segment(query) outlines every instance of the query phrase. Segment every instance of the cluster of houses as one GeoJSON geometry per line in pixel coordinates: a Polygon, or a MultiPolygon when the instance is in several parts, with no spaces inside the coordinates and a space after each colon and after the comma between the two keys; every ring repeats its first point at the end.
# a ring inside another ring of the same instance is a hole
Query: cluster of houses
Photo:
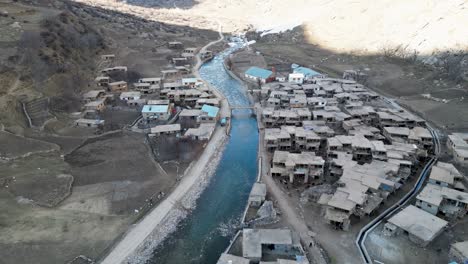
{"type": "MultiPolygon", "coordinates": [[[[422,161],[433,152],[433,135],[427,128],[424,120],[396,106],[387,103],[376,94],[354,80],[360,74],[346,73],[343,79],[329,78],[310,69],[292,64],[292,72],[285,81],[279,81],[274,78],[275,72],[253,67],[245,73],[247,78],[264,83],[260,88],[254,91],[261,100],[263,108],[261,115],[265,135],[263,144],[271,160],[270,174],[284,183],[292,184],[298,187],[333,183],[334,189],[329,193],[321,194],[316,202],[323,205],[325,221],[337,229],[349,230],[351,219],[356,219],[373,213],[394,193],[404,185],[422,161]]],[[[423,199],[426,195],[439,197],[437,205],[449,204],[458,208],[446,209],[429,212],[430,214],[441,213],[460,216],[466,213],[466,205],[460,201],[465,198],[463,176],[454,172],[455,168],[448,165],[439,165],[448,171],[450,185],[446,186],[444,181],[440,180],[441,186],[429,186],[417,197],[423,199]],[[441,197],[460,197],[460,200],[445,198],[441,197]]],[[[449,142],[454,150],[463,152],[466,143],[460,134],[455,134],[449,142]]],[[[435,209],[435,204],[430,204],[431,208],[435,209]]],[[[433,172],[439,171],[437,166],[433,172]]],[[[421,208],[426,206],[420,203],[421,208]]]]}
{"type": "MultiPolygon", "coordinates": [[[[426,246],[445,230],[451,221],[462,218],[468,213],[468,193],[465,192],[466,189],[463,182],[464,176],[451,164],[438,161],[432,169],[427,184],[417,196],[415,204],[407,207],[390,218],[384,226],[383,232],[387,235],[392,236],[403,233],[407,234],[410,241],[420,246],[426,246]]],[[[468,253],[465,248],[464,255],[468,253]]]]}
{"type": "MultiPolygon", "coordinates": [[[[188,137],[197,140],[209,140],[214,131],[220,115],[220,101],[200,79],[190,76],[192,64],[199,49],[195,48],[184,48],[181,42],[168,42],[168,48],[180,51],[180,56],[176,56],[171,59],[172,68],[162,70],[160,76],[141,78],[136,82],[130,84],[123,80],[128,67],[122,66],[115,66],[102,69],[99,76],[95,78],[96,86],[100,88],[83,94],[84,110],[81,118],[76,121],[76,125],[87,127],[103,127],[105,120],[99,119],[99,112],[104,111],[109,103],[113,102],[136,111],[141,111],[141,120],[138,124],[151,136],[171,135],[188,137]]],[[[212,59],[212,51],[204,51],[201,55],[202,60],[212,59]]],[[[114,54],[102,55],[103,61],[113,62],[115,58],[114,54]]]]}

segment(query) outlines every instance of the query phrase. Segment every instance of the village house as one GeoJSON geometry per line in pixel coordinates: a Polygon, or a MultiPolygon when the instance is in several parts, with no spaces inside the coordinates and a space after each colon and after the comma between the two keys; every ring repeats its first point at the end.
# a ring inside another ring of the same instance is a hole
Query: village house
{"type": "Polygon", "coordinates": [[[460,217],[460,218],[466,215],[468,208],[468,193],[463,192],[455,190],[450,188],[432,184],[427,184],[421,192],[417,196],[416,206],[431,214],[436,215],[440,214],[450,219],[460,217]]]}
{"type": "Polygon", "coordinates": [[[303,73],[290,73],[288,76],[288,81],[291,82],[299,84],[303,84],[304,82],[305,77],[303,73]]]}
{"type": "Polygon", "coordinates": [[[194,55],[198,52],[198,48],[191,47],[189,48],[185,48],[182,53],[182,56],[187,55],[194,55]]]}
{"type": "Polygon", "coordinates": [[[304,67],[293,64],[291,67],[292,67],[293,73],[297,74],[301,74],[303,75],[305,80],[310,80],[319,78],[323,78],[326,76],[313,70],[309,68],[304,67]]]}
{"type": "Polygon", "coordinates": [[[158,99],[156,100],[148,100],[147,104],[150,105],[169,105],[170,103],[170,101],[166,99],[164,100],[158,99]]]}
{"type": "Polygon", "coordinates": [[[280,110],[275,110],[271,108],[264,108],[262,114],[262,118],[264,123],[266,127],[279,127],[283,125],[297,126],[301,126],[303,121],[310,120],[312,115],[309,109],[305,108],[299,108],[280,110]]]}
{"type": "Polygon", "coordinates": [[[180,112],[179,117],[179,121],[182,126],[184,129],[191,128],[195,128],[199,125],[198,118],[199,116],[203,114],[201,109],[184,109],[180,112]]]}
{"type": "Polygon", "coordinates": [[[421,127],[415,127],[411,128],[403,127],[384,127],[382,133],[391,143],[395,142],[416,144],[423,149],[428,150],[432,148],[433,144],[433,138],[431,134],[428,129],[421,127]]]}
{"type": "Polygon", "coordinates": [[[465,165],[468,164],[468,133],[454,133],[450,135],[448,135],[447,145],[453,156],[456,162],[460,163],[465,165]]]}
{"type": "Polygon", "coordinates": [[[296,180],[301,179],[303,183],[309,183],[309,181],[316,183],[321,183],[323,179],[324,165],[324,161],[322,157],[316,156],[313,152],[291,153],[283,151],[275,151],[273,158],[273,164],[270,172],[273,177],[287,177],[290,183],[292,183],[296,180]]]}
{"type": "Polygon", "coordinates": [[[189,60],[185,57],[175,57],[177,58],[172,58],[172,64],[175,66],[183,66],[188,65],[190,64],[189,60]]]}
{"type": "Polygon", "coordinates": [[[112,82],[108,84],[108,87],[109,91],[114,92],[124,92],[128,90],[128,86],[126,82],[124,81],[118,81],[116,82],[112,82]]]}
{"type": "Polygon", "coordinates": [[[463,192],[466,188],[463,182],[464,181],[464,177],[452,164],[439,161],[438,160],[437,164],[432,167],[431,173],[429,177],[429,183],[432,184],[455,189],[463,192]]]}
{"type": "Polygon", "coordinates": [[[200,79],[194,78],[183,78],[182,81],[182,86],[189,88],[194,88],[203,84],[203,83],[200,79]]]}
{"type": "Polygon", "coordinates": [[[251,67],[246,71],[244,76],[248,79],[256,82],[258,81],[263,84],[273,81],[275,77],[273,72],[268,70],[257,67],[251,67]]]}
{"type": "Polygon", "coordinates": [[[106,94],[105,95],[105,90],[92,90],[83,94],[83,101],[86,103],[97,100],[102,99],[104,98],[106,94]]]}
{"type": "Polygon", "coordinates": [[[290,229],[243,229],[242,234],[242,256],[247,259],[248,259],[253,263],[258,263],[265,260],[264,257],[269,254],[271,259],[274,256],[287,256],[287,252],[296,252],[291,254],[291,257],[300,258],[300,252],[303,252],[300,242],[295,240],[290,229]]]}
{"type": "Polygon", "coordinates": [[[383,230],[384,234],[391,236],[398,235],[402,233],[408,234],[409,240],[419,246],[424,247],[426,246],[444,231],[448,224],[448,222],[424,211],[412,205],[410,205],[395,215],[391,217],[385,225],[383,230]]]}
{"type": "Polygon", "coordinates": [[[153,136],[170,135],[176,135],[180,134],[181,130],[181,128],[180,124],[170,124],[166,125],[160,125],[153,127],[151,127],[149,136],[153,136]]]}
{"type": "Polygon", "coordinates": [[[170,105],[145,105],[141,111],[143,119],[147,121],[147,122],[159,120],[165,121],[169,119],[171,114],[171,109],[170,105]]]}
{"type": "Polygon", "coordinates": [[[213,52],[208,50],[206,50],[200,53],[200,57],[203,61],[210,60],[212,57],[213,59],[213,52]]]}
{"type": "Polygon", "coordinates": [[[76,126],[81,127],[102,128],[105,122],[104,120],[95,119],[91,119],[81,118],[75,121],[76,126]]]}
{"type": "Polygon", "coordinates": [[[135,100],[139,100],[141,97],[141,93],[137,91],[130,91],[128,92],[122,92],[119,97],[120,97],[120,100],[126,101],[135,100]]]}
{"type": "Polygon", "coordinates": [[[106,74],[110,74],[116,72],[127,72],[127,67],[125,66],[116,66],[114,67],[106,68],[102,70],[101,69],[101,73],[106,74]]]}
{"type": "Polygon", "coordinates": [[[220,104],[219,99],[215,98],[207,98],[209,99],[203,98],[201,98],[196,100],[195,108],[197,109],[201,109],[203,105],[208,105],[212,106],[217,107],[219,108],[220,104]]]}
{"type": "Polygon", "coordinates": [[[99,76],[95,78],[95,81],[98,86],[100,86],[107,87],[110,82],[110,77],[106,76],[99,76]]]}
{"type": "Polygon", "coordinates": [[[203,123],[198,126],[199,127],[194,128],[190,128],[185,132],[184,137],[189,138],[194,140],[205,141],[209,141],[216,127],[216,123],[203,123]]]}
{"type": "Polygon", "coordinates": [[[172,80],[179,79],[182,75],[179,70],[175,69],[169,69],[167,70],[163,70],[161,71],[162,75],[162,79],[165,80],[172,80]]]}
{"type": "Polygon", "coordinates": [[[115,59],[115,55],[113,54],[103,54],[105,55],[101,55],[101,59],[104,60],[111,60],[115,59]]]}
{"type": "Polygon", "coordinates": [[[183,46],[182,42],[174,41],[170,42],[168,42],[168,48],[173,49],[183,49],[183,46]]]}
{"type": "Polygon", "coordinates": [[[100,100],[91,101],[84,105],[85,110],[104,111],[106,107],[105,103],[105,99],[98,99],[100,100]]]}
{"type": "Polygon", "coordinates": [[[152,85],[160,85],[162,82],[162,78],[160,77],[153,77],[149,78],[142,78],[138,80],[138,83],[146,83],[152,85]]]}

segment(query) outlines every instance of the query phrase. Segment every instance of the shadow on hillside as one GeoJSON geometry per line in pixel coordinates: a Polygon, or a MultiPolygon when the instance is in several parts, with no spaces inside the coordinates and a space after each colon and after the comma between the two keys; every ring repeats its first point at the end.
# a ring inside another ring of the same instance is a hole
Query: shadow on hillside
{"type": "Polygon", "coordinates": [[[169,9],[190,9],[196,5],[200,2],[196,0],[127,0],[126,3],[137,6],[154,8],[169,9]]]}

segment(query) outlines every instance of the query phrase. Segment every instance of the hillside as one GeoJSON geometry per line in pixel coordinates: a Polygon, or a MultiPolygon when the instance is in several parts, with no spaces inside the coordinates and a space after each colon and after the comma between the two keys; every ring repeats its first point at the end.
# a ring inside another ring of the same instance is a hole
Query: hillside
{"type": "Polygon", "coordinates": [[[332,1],[324,0],[292,0],[288,1],[272,0],[244,0],[230,1],[208,0],[141,0],[121,1],[99,0],[75,0],[80,2],[133,13],[144,17],[181,25],[189,25],[194,27],[216,29],[216,21],[220,21],[224,31],[229,32],[243,31],[249,26],[257,30],[266,30],[274,28],[287,28],[303,24],[305,28],[305,33],[309,42],[330,50],[343,52],[356,51],[368,53],[375,53],[385,49],[398,47],[407,51],[416,51],[420,54],[427,55],[437,51],[466,49],[468,45],[468,28],[461,25],[468,25],[468,2],[461,0],[450,1],[420,0],[409,1],[399,0],[387,0],[381,1],[363,0],[359,1],[349,0],[332,1]]]}

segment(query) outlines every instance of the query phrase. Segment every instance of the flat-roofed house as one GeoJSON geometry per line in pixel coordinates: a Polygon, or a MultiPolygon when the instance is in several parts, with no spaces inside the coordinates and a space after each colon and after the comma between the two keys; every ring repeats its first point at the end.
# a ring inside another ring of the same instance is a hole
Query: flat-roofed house
{"type": "Polygon", "coordinates": [[[139,100],[141,97],[141,93],[137,91],[130,91],[128,92],[122,92],[119,97],[120,97],[120,99],[124,101],[135,100],[139,100]]]}
{"type": "Polygon", "coordinates": [[[193,128],[197,127],[198,123],[198,117],[203,114],[201,110],[199,109],[184,109],[180,112],[179,116],[179,120],[181,124],[184,129],[189,128],[193,128]]]}
{"type": "Polygon", "coordinates": [[[99,76],[95,78],[95,81],[98,86],[102,86],[107,87],[110,82],[110,77],[106,76],[99,76]]]}
{"type": "Polygon", "coordinates": [[[98,99],[100,100],[91,101],[84,105],[84,107],[86,110],[90,110],[101,111],[105,110],[106,106],[105,104],[105,100],[103,99],[98,99]]]}
{"type": "Polygon", "coordinates": [[[427,184],[421,192],[417,196],[416,206],[434,215],[441,214],[449,218],[453,218],[462,217],[466,215],[468,208],[468,193],[463,192],[453,189],[446,187],[438,186],[440,185],[427,184]]]}
{"type": "Polygon", "coordinates": [[[171,114],[171,109],[170,105],[145,105],[141,111],[143,119],[144,119],[149,122],[149,121],[160,120],[164,120],[162,121],[168,120],[171,114]]]}
{"type": "Polygon", "coordinates": [[[106,60],[113,60],[115,58],[115,54],[103,54],[105,55],[101,55],[101,59],[106,60]]]}
{"type": "Polygon", "coordinates": [[[104,120],[95,119],[91,119],[81,118],[75,121],[76,126],[81,127],[85,127],[98,128],[103,126],[105,122],[104,120]]]}
{"type": "Polygon", "coordinates": [[[293,73],[297,73],[305,75],[304,76],[305,80],[308,80],[320,78],[324,78],[325,76],[325,75],[311,69],[306,67],[298,66],[300,67],[294,67],[293,69],[293,73]]]}
{"type": "Polygon", "coordinates": [[[273,72],[268,70],[257,67],[251,67],[246,71],[244,76],[248,79],[254,81],[259,81],[263,84],[273,81],[275,77],[273,72]]]}
{"type": "Polygon", "coordinates": [[[127,82],[123,81],[119,81],[115,82],[112,82],[108,84],[108,89],[112,92],[124,92],[128,90],[128,87],[127,82]]]}
{"type": "Polygon", "coordinates": [[[181,132],[181,128],[180,124],[169,124],[167,125],[159,125],[151,128],[149,136],[153,136],[170,135],[176,135],[180,133],[181,132]]]}
{"type": "Polygon", "coordinates": [[[389,219],[387,223],[384,227],[384,232],[389,235],[395,235],[403,233],[403,231],[408,234],[409,240],[419,246],[425,247],[438,236],[442,233],[447,226],[448,222],[433,215],[412,205],[410,205],[389,219]]]}
{"type": "Polygon", "coordinates": [[[454,133],[448,136],[447,145],[453,156],[456,162],[463,164],[468,164],[468,133],[454,133]]]}
{"type": "Polygon", "coordinates": [[[296,83],[300,84],[303,84],[305,77],[303,73],[290,73],[288,76],[289,83],[290,82],[296,83]]]}
{"type": "Polygon", "coordinates": [[[316,156],[313,152],[291,153],[283,151],[275,151],[273,158],[273,165],[270,172],[273,177],[287,177],[290,183],[292,183],[299,178],[302,179],[303,183],[309,183],[309,181],[315,183],[323,181],[324,164],[325,162],[322,157],[316,156]]]}
{"type": "Polygon", "coordinates": [[[175,69],[170,69],[166,70],[163,70],[161,71],[163,80],[172,80],[180,78],[182,74],[181,73],[179,70],[175,69]]]}
{"type": "Polygon", "coordinates": [[[463,175],[451,164],[438,161],[436,165],[432,167],[431,172],[429,178],[429,183],[431,184],[457,189],[455,190],[463,191],[466,189],[463,183],[463,175]]]}
{"type": "Polygon", "coordinates": [[[116,66],[114,67],[106,68],[102,70],[101,69],[101,73],[106,74],[108,74],[116,72],[127,72],[127,67],[125,66],[116,66]]]}
{"type": "Polygon", "coordinates": [[[105,96],[105,91],[103,90],[91,90],[93,91],[89,91],[83,94],[83,101],[87,103],[88,102],[89,102],[104,98],[105,96]]]}
{"type": "Polygon", "coordinates": [[[151,85],[160,85],[162,82],[162,78],[160,77],[151,77],[147,78],[142,78],[138,80],[138,83],[147,83],[151,85]]]}
{"type": "Polygon", "coordinates": [[[271,245],[275,248],[285,248],[289,246],[293,245],[293,239],[291,231],[287,229],[243,229],[242,238],[242,253],[243,257],[251,260],[257,262],[261,261],[263,256],[262,251],[265,246],[271,245]]]}
{"type": "Polygon", "coordinates": [[[181,42],[175,41],[171,41],[173,42],[168,42],[168,48],[173,49],[183,49],[183,43],[181,42]]]}
{"type": "Polygon", "coordinates": [[[199,117],[198,120],[199,123],[213,122],[217,122],[219,119],[219,110],[221,110],[217,107],[205,104],[206,105],[203,105],[201,109],[202,113],[199,117]]]}

